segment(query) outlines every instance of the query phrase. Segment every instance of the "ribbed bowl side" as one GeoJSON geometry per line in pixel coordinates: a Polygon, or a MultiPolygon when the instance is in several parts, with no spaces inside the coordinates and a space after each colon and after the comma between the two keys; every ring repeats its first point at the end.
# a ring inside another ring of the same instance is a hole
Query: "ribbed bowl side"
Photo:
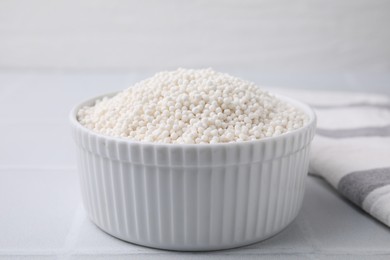
{"type": "Polygon", "coordinates": [[[288,225],[297,215],[302,202],[308,165],[309,145],[314,133],[314,125],[303,131],[277,139],[270,139],[266,142],[252,142],[223,146],[158,146],[107,139],[87,131],[80,127],[74,127],[74,136],[78,147],[80,180],[84,204],[90,219],[106,232],[124,240],[138,244],[159,248],[177,250],[208,250],[230,248],[252,243],[272,236],[288,225]]]}
{"type": "Polygon", "coordinates": [[[305,105],[291,99],[278,97],[301,108],[311,116],[310,123],[302,128],[281,136],[258,141],[213,145],[177,145],[142,143],[99,135],[83,127],[77,122],[76,114],[80,106],[93,104],[96,99],[92,99],[81,104],[73,110],[70,117],[74,138],[77,145],[79,175],[84,205],[90,219],[103,230],[114,236],[130,242],[152,247],[175,250],[213,250],[230,248],[249,244],[268,238],[285,228],[297,215],[301,206],[305,188],[305,179],[308,169],[310,143],[314,135],[316,121],[313,111],[305,105]]]}

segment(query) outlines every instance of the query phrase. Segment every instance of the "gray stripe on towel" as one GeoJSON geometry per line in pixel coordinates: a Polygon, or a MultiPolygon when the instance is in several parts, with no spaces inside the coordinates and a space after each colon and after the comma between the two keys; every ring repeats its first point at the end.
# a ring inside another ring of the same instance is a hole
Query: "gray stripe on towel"
{"type": "Polygon", "coordinates": [[[317,128],[315,133],[321,136],[332,138],[341,138],[362,137],[376,137],[374,136],[383,137],[389,137],[390,135],[390,125],[385,125],[387,126],[377,127],[365,127],[361,128],[345,129],[329,129],[317,128]]]}
{"type": "Polygon", "coordinates": [[[338,191],[346,197],[361,207],[364,200],[369,193],[376,189],[390,184],[390,167],[386,168],[382,168],[353,172],[346,175],[341,179],[338,185],[338,191]]]}

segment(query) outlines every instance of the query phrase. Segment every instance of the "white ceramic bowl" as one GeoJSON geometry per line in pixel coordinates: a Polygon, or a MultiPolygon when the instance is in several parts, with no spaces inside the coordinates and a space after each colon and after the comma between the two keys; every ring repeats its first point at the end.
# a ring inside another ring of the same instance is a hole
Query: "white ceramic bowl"
{"type": "Polygon", "coordinates": [[[90,219],[104,231],[120,239],[145,246],[164,249],[189,251],[226,249],[246,245],[263,240],[279,232],[292,222],[300,210],[305,188],[305,180],[308,170],[310,143],[315,133],[316,117],[311,108],[304,104],[286,97],[277,96],[302,110],[310,116],[310,122],[302,128],[282,135],[261,140],[223,144],[164,144],[140,142],[106,136],[94,132],[82,126],[77,120],[76,114],[80,107],[93,104],[101,96],[87,101],[75,107],[71,113],[70,117],[74,138],[77,145],[79,174],[84,205],[90,219]]]}

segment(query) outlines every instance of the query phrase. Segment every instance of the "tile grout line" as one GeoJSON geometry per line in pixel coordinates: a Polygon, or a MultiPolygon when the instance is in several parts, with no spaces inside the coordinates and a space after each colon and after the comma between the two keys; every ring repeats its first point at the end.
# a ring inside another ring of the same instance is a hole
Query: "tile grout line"
{"type": "Polygon", "coordinates": [[[156,249],[154,252],[147,251],[148,247],[144,249],[132,250],[110,250],[102,249],[104,250],[81,249],[73,251],[68,251],[72,253],[65,254],[64,250],[40,250],[20,252],[8,251],[0,250],[0,256],[56,256],[62,259],[68,259],[71,255],[84,256],[118,256],[122,255],[133,256],[139,255],[158,256],[167,256],[171,255],[180,256],[178,255],[186,256],[190,255],[210,256],[210,255],[221,256],[229,255],[234,256],[240,255],[243,256],[251,256],[255,255],[259,256],[274,255],[291,255],[324,256],[366,256],[389,255],[390,251],[386,250],[382,250],[356,251],[352,253],[350,251],[336,250],[320,250],[314,251],[309,249],[307,250],[294,250],[294,248],[277,248],[273,250],[269,250],[265,251],[258,248],[254,249],[249,249],[241,248],[228,250],[205,252],[176,252],[160,250],[156,249]]]}
{"type": "Polygon", "coordinates": [[[1,127],[2,126],[12,125],[10,126],[19,125],[23,125],[21,124],[27,125],[42,126],[42,124],[49,125],[56,125],[60,126],[70,124],[65,120],[59,119],[55,117],[27,117],[29,118],[21,117],[17,117],[17,116],[13,118],[6,118],[2,121],[0,123],[1,127]]]}
{"type": "Polygon", "coordinates": [[[12,170],[16,171],[31,170],[41,170],[45,171],[54,170],[63,170],[76,171],[77,169],[77,167],[76,166],[72,166],[58,165],[59,166],[53,165],[46,165],[48,166],[40,165],[33,165],[29,166],[29,165],[24,166],[18,165],[0,165],[0,170],[12,170]]]}
{"type": "MultiPolygon", "coordinates": [[[[297,225],[298,225],[299,229],[302,233],[303,234],[303,238],[310,246],[312,253],[317,253],[315,252],[321,251],[319,246],[320,244],[318,240],[312,236],[312,230],[310,226],[308,224],[306,219],[304,218],[302,218],[302,223],[298,221],[296,221],[297,225]]],[[[299,211],[303,213],[303,209],[302,209],[299,211]]]]}
{"type": "Polygon", "coordinates": [[[334,250],[323,250],[313,251],[309,249],[305,250],[275,249],[275,251],[271,250],[265,251],[265,252],[259,249],[243,249],[237,248],[239,249],[230,249],[218,251],[207,251],[191,252],[185,251],[181,252],[179,251],[175,252],[155,249],[157,250],[154,252],[145,251],[141,249],[132,251],[126,250],[79,250],[75,251],[73,255],[82,256],[119,256],[123,255],[130,256],[142,255],[147,256],[183,256],[183,257],[191,255],[192,256],[196,256],[196,255],[208,257],[211,255],[218,256],[251,256],[258,255],[256,256],[277,255],[301,255],[328,256],[365,256],[388,255],[390,251],[385,251],[381,250],[375,251],[364,251],[350,252],[334,250]]]}
{"type": "Polygon", "coordinates": [[[73,218],[72,224],[67,236],[66,235],[64,246],[58,253],[58,255],[57,255],[59,259],[68,259],[72,255],[72,251],[74,247],[80,232],[83,221],[86,217],[84,209],[82,203],[80,203],[77,208],[76,212],[73,218]]]}

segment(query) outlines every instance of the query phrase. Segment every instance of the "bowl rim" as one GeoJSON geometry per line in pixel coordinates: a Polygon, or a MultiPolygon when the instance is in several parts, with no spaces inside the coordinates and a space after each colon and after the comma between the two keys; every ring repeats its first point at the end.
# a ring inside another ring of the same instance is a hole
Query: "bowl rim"
{"type": "Polygon", "coordinates": [[[148,145],[160,147],[178,148],[189,147],[226,147],[240,145],[259,143],[264,143],[276,140],[281,140],[296,135],[309,129],[316,127],[317,117],[313,109],[308,105],[298,100],[282,95],[268,92],[273,96],[286,102],[295,107],[300,109],[309,116],[309,121],[303,126],[290,132],[284,133],[278,136],[266,137],[261,139],[244,141],[239,141],[227,143],[217,143],[209,144],[211,143],[201,144],[173,143],[152,142],[132,140],[127,138],[118,137],[106,135],[96,132],[82,125],[77,118],[77,113],[81,107],[93,105],[96,100],[106,97],[110,98],[122,91],[115,91],[86,99],[73,106],[69,115],[69,119],[72,126],[77,128],[82,131],[87,133],[87,134],[106,139],[107,140],[129,144],[148,145]]]}

